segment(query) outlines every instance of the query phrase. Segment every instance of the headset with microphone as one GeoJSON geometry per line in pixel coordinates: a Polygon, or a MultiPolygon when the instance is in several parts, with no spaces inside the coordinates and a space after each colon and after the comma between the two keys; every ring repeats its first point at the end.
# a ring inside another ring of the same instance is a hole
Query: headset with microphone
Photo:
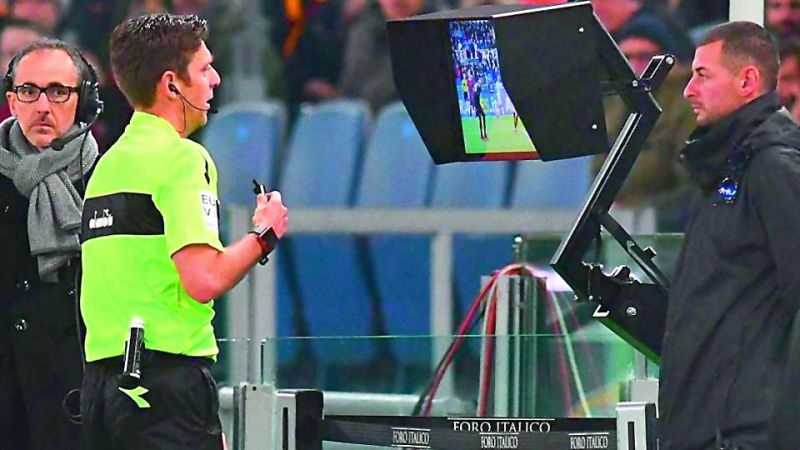
{"type": "Polygon", "coordinates": [[[209,108],[200,108],[191,103],[188,99],[186,99],[174,84],[170,82],[168,85],[168,90],[176,94],[180,97],[182,101],[189,105],[192,108],[199,111],[206,112],[212,114],[216,114],[219,110],[211,105],[209,108]]]}
{"type": "MultiPolygon", "coordinates": [[[[82,79],[77,91],[78,97],[78,104],[76,109],[75,122],[85,124],[77,129],[53,140],[50,145],[52,149],[58,151],[62,150],[66,144],[88,132],[93,124],[97,121],[104,108],[104,102],[100,99],[99,90],[99,82],[97,74],[94,68],[78,49],[70,49],[80,58],[85,70],[80,70],[81,78],[85,78],[84,74],[88,73],[88,79],[82,79]]],[[[6,93],[14,88],[13,83],[13,70],[19,59],[24,55],[14,55],[9,64],[3,81],[6,93]]]]}

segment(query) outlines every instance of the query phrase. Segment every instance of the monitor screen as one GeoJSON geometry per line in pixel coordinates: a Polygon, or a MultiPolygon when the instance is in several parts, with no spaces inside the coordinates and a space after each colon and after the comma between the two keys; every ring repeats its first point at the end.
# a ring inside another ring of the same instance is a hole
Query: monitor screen
{"type": "Polygon", "coordinates": [[[387,23],[393,74],[398,93],[433,160],[438,164],[469,161],[535,159],[547,161],[604,153],[609,149],[603,108],[601,80],[604,74],[605,63],[600,57],[598,44],[610,38],[596,19],[589,1],[551,6],[510,5],[491,5],[459,10],[450,10],[393,20],[387,23]]]}
{"type": "Polygon", "coordinates": [[[449,23],[450,46],[454,67],[455,91],[458,101],[461,130],[463,138],[464,150],[467,155],[483,155],[489,159],[494,156],[498,159],[506,159],[510,156],[529,158],[538,156],[531,139],[507,91],[503,81],[495,38],[494,20],[457,20],[449,23]]]}

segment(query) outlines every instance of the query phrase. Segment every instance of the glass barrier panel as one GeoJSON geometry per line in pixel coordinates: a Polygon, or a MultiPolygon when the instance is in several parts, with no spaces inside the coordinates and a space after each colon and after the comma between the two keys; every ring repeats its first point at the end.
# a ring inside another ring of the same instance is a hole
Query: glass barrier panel
{"type": "Polygon", "coordinates": [[[272,385],[277,389],[320,389],[326,393],[326,414],[414,415],[416,406],[439,378],[433,409],[434,415],[476,417],[480,403],[484,406],[487,415],[533,417],[613,417],[625,381],[632,377],[635,351],[603,326],[598,324],[584,327],[568,335],[554,334],[484,337],[478,336],[424,336],[293,338],[266,340],[263,345],[265,368],[263,383],[272,385]],[[435,377],[441,358],[434,358],[434,351],[446,349],[456,341],[460,346],[444,376],[435,377]]]}

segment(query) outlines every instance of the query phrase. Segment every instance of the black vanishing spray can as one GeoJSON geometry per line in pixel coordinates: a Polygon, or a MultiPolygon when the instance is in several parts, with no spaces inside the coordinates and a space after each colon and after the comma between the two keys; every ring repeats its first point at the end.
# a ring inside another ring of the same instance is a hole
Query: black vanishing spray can
{"type": "Polygon", "coordinates": [[[144,323],[141,318],[135,317],[130,322],[130,330],[128,340],[126,341],[123,368],[119,383],[120,387],[127,389],[132,389],[139,385],[141,377],[141,362],[144,345],[144,323]]]}

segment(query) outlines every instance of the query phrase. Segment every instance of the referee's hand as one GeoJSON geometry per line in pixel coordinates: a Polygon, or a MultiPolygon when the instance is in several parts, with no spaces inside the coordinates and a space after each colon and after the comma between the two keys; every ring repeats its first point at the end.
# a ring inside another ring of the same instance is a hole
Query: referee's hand
{"type": "Polygon", "coordinates": [[[286,233],[288,226],[288,210],[283,204],[280,192],[273,191],[266,194],[261,194],[257,195],[257,205],[253,215],[253,225],[257,227],[262,226],[268,228],[272,228],[278,238],[280,238],[286,233]]]}

